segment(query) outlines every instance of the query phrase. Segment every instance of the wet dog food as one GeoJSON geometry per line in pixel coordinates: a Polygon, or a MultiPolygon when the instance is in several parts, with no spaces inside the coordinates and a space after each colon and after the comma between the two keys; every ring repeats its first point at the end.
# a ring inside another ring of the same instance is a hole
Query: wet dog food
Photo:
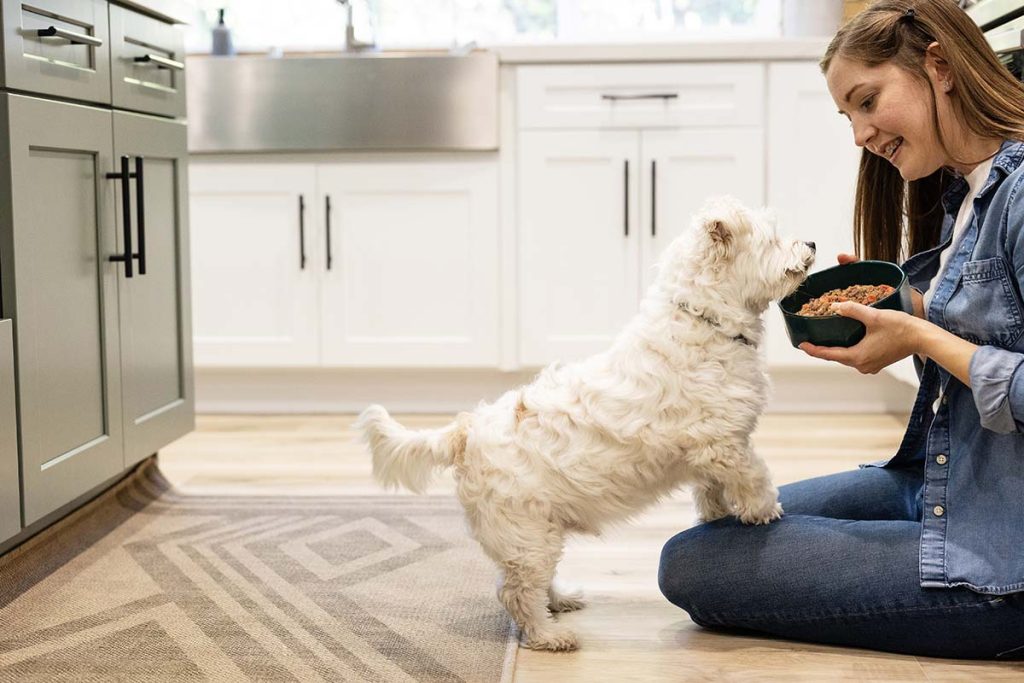
{"type": "Polygon", "coordinates": [[[804,316],[815,317],[826,316],[835,314],[831,309],[831,304],[847,301],[853,301],[860,304],[869,305],[878,301],[891,294],[894,290],[893,286],[883,285],[854,285],[844,288],[831,290],[816,298],[809,301],[803,305],[798,314],[804,316]]]}

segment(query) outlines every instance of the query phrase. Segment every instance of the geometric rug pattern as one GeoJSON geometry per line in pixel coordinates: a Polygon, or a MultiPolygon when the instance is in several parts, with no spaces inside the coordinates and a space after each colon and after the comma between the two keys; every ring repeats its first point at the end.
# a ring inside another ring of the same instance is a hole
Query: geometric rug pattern
{"type": "Polygon", "coordinates": [[[193,496],[174,491],[151,458],[129,477],[80,510],[0,558],[0,681],[402,681],[498,682],[511,678],[518,634],[495,597],[496,569],[467,534],[462,508],[451,496],[193,496]]]}

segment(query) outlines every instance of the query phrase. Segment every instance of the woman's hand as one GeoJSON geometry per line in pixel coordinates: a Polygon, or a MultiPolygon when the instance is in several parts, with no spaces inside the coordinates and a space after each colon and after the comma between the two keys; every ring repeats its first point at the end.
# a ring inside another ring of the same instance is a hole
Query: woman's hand
{"type": "MultiPolygon", "coordinates": [[[[923,296],[917,289],[911,289],[912,304],[915,317],[925,319],[925,314],[923,306],[923,296]]],[[[854,254],[844,253],[839,253],[837,257],[838,264],[843,265],[860,261],[859,257],[854,254]]]]}
{"type": "MultiPolygon", "coordinates": [[[[811,356],[840,363],[852,367],[865,374],[875,374],[884,368],[918,351],[920,329],[916,320],[904,312],[873,308],[852,302],[833,303],[835,313],[856,319],[865,324],[867,330],[864,338],[852,348],[818,346],[805,342],[798,347],[811,356]]],[[[922,295],[916,290],[912,290],[914,317],[924,319],[922,295]]],[[[855,254],[839,253],[836,259],[841,266],[861,260],[855,254]]]]}
{"type": "Polygon", "coordinates": [[[811,356],[840,363],[856,369],[863,374],[875,374],[884,368],[918,351],[921,321],[901,311],[874,308],[848,301],[834,304],[832,308],[835,313],[858,320],[866,326],[866,334],[861,341],[849,348],[816,346],[806,341],[798,347],[811,356]]]}

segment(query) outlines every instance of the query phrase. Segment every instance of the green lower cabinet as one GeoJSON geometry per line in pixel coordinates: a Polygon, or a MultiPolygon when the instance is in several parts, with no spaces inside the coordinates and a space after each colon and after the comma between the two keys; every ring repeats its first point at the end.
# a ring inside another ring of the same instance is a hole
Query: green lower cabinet
{"type": "Polygon", "coordinates": [[[20,481],[19,477],[16,424],[12,324],[10,320],[0,320],[0,544],[18,533],[21,529],[20,481]]]}

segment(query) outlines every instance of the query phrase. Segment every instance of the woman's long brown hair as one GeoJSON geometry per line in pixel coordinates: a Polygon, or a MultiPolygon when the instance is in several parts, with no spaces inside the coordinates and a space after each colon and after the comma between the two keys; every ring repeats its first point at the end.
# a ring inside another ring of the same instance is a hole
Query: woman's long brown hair
{"type": "MultiPolygon", "coordinates": [[[[939,125],[934,92],[924,66],[925,51],[933,41],[943,48],[954,86],[952,101],[954,114],[966,129],[984,138],[1024,140],[1024,86],[1003,66],[978,27],[954,0],[879,0],[854,17],[836,33],[819,65],[826,75],[835,56],[873,66],[891,61],[926,85],[931,98],[933,122],[940,142],[950,157],[948,146],[939,125]]],[[[936,245],[941,231],[943,213],[940,198],[954,177],[947,168],[940,169],[927,177],[905,183],[895,166],[864,148],[862,152],[854,212],[854,245],[861,257],[895,262],[936,245]]],[[[982,161],[953,159],[958,163],[969,164],[982,161]]]]}

